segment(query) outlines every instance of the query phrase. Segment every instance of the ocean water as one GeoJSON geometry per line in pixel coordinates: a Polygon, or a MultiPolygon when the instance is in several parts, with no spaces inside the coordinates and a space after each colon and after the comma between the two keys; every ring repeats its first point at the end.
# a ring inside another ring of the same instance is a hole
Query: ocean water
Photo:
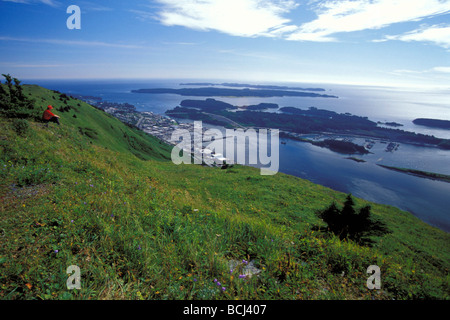
{"type": "MultiPolygon", "coordinates": [[[[421,178],[381,168],[377,164],[403,167],[446,174],[450,174],[450,151],[402,144],[396,152],[385,152],[386,145],[378,141],[372,149],[372,154],[357,156],[367,161],[361,164],[347,159],[346,156],[310,144],[287,139],[285,144],[280,144],[280,172],[297,176],[342,192],[349,193],[374,202],[391,205],[410,212],[422,220],[445,231],[450,232],[450,183],[421,178]]],[[[320,87],[326,89],[324,93],[338,96],[339,98],[280,97],[272,98],[238,98],[212,97],[239,106],[268,102],[277,103],[280,107],[289,106],[305,109],[313,106],[342,113],[347,112],[355,115],[366,116],[373,121],[394,121],[404,125],[400,129],[450,139],[450,130],[435,129],[414,125],[411,120],[421,117],[450,120],[450,106],[448,99],[450,91],[412,90],[393,88],[335,85],[322,84],[273,84],[306,87],[320,87]]],[[[171,94],[134,94],[130,90],[145,88],[181,88],[180,83],[196,81],[179,79],[179,80],[81,80],[72,81],[34,80],[24,81],[24,83],[33,83],[69,94],[77,94],[97,96],[108,101],[134,104],[139,111],[150,111],[160,114],[179,105],[183,99],[206,99],[206,97],[190,97],[171,94]]],[[[364,143],[357,139],[353,140],[357,143],[364,143]]],[[[217,83],[219,81],[205,81],[217,83]]]]}
{"type": "MultiPolygon", "coordinates": [[[[373,121],[394,121],[404,125],[400,129],[433,135],[443,138],[450,138],[450,130],[433,129],[413,124],[412,120],[416,118],[432,118],[450,120],[450,90],[409,90],[396,88],[321,84],[308,84],[274,83],[274,85],[281,85],[307,87],[320,87],[326,89],[324,93],[338,96],[339,98],[283,97],[262,98],[256,97],[213,97],[219,100],[238,106],[257,104],[264,102],[277,103],[281,107],[290,106],[305,109],[313,106],[342,113],[348,112],[360,116],[366,116],[373,121]]],[[[182,100],[189,99],[206,99],[206,97],[192,97],[173,94],[142,94],[132,93],[131,90],[145,88],[185,88],[180,83],[196,82],[192,80],[175,79],[175,80],[24,80],[23,83],[38,84],[51,89],[67,93],[91,95],[101,97],[105,100],[117,102],[127,102],[135,105],[140,112],[148,110],[160,114],[179,105],[182,100]]],[[[215,83],[220,81],[210,81],[215,83]]]]}

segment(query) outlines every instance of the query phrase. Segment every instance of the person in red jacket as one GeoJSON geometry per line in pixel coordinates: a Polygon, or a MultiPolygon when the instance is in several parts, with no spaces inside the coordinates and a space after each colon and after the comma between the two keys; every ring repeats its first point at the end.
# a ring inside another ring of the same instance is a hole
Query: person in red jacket
{"type": "Polygon", "coordinates": [[[56,115],[51,112],[51,111],[53,108],[50,104],[47,108],[47,110],[45,110],[43,114],[42,118],[48,125],[48,122],[54,122],[60,125],[59,120],[59,116],[56,115]]]}

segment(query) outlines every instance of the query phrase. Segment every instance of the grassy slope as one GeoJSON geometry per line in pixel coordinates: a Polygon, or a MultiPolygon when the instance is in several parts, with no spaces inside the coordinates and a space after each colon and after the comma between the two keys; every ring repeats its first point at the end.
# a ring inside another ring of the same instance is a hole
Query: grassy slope
{"type": "MultiPolygon", "coordinates": [[[[259,176],[259,169],[237,166],[224,170],[191,165],[176,166],[167,160],[169,148],[155,139],[133,130],[108,115],[77,100],[69,100],[72,110],[62,113],[61,127],[51,124],[48,129],[40,123],[30,122],[29,132],[21,136],[16,134],[10,121],[1,118],[0,144],[1,208],[0,217],[0,298],[5,299],[124,299],[368,299],[449,298],[449,235],[425,224],[406,212],[387,206],[371,204],[373,214],[387,223],[391,233],[379,239],[373,248],[364,247],[313,231],[311,226],[322,223],[315,217],[315,211],[326,207],[334,200],[341,204],[345,199],[345,195],[289,175],[259,176]],[[229,260],[252,261],[262,271],[259,277],[239,278],[243,263],[230,272],[229,260]],[[68,291],[66,287],[66,267],[77,264],[81,269],[81,290],[68,291]],[[368,290],[366,268],[373,263],[381,267],[382,290],[368,290]],[[79,126],[84,130],[91,135],[80,134],[79,126]],[[222,286],[215,285],[214,279],[218,279],[222,286]]],[[[33,86],[24,89],[36,99],[36,105],[43,108],[49,104],[63,106],[54,92],[33,86]]],[[[356,198],[357,208],[369,203],[356,198]]]]}
{"type": "Polygon", "coordinates": [[[60,100],[60,94],[34,85],[27,85],[24,92],[36,100],[35,106],[40,110],[44,111],[49,104],[55,107],[54,113],[63,117],[64,125],[76,128],[81,132],[91,137],[92,142],[97,145],[105,147],[115,151],[124,152],[130,151],[135,155],[143,159],[170,159],[170,151],[167,145],[137,129],[131,128],[121,123],[114,117],[100,110],[98,110],[81,101],[73,99],[68,100],[67,105],[60,100]],[[70,105],[70,110],[61,112],[56,109],[70,105]],[[73,115],[77,116],[74,119],[73,115]]]}

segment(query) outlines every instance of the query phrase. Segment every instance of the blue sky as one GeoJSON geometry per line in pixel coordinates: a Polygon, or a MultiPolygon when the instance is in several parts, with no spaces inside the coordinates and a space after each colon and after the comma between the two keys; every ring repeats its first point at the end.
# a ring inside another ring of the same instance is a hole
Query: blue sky
{"type": "Polygon", "coordinates": [[[88,78],[182,78],[262,82],[346,83],[398,85],[450,86],[450,0],[304,0],[137,0],[133,1],[103,0],[66,1],[58,0],[0,0],[0,71],[23,79],[88,78]],[[68,30],[66,22],[70,15],[66,12],[69,5],[78,5],[81,10],[81,29],[68,30]]]}

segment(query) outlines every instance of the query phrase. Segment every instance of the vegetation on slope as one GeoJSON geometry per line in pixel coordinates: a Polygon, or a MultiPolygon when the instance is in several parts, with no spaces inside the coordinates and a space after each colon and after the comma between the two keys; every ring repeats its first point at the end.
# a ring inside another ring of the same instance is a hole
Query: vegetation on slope
{"type": "Polygon", "coordinates": [[[77,130],[80,134],[89,138],[89,143],[104,147],[114,151],[125,152],[130,152],[142,159],[157,159],[166,160],[170,159],[170,150],[168,146],[159,140],[131,126],[128,126],[110,115],[101,110],[96,109],[82,101],[78,100],[58,91],[48,90],[35,85],[25,85],[23,88],[24,94],[28,97],[33,97],[33,104],[34,108],[30,115],[30,119],[39,123],[41,118],[42,112],[50,105],[54,106],[54,112],[60,116],[63,123],[62,129],[69,127],[77,130]]]}
{"type": "Polygon", "coordinates": [[[34,106],[38,115],[50,103],[57,110],[67,104],[69,111],[60,112],[61,126],[51,124],[47,127],[29,117],[23,130],[18,130],[13,119],[4,116],[0,117],[0,298],[5,299],[315,299],[448,299],[449,235],[425,224],[410,214],[391,207],[354,199],[355,205],[362,207],[371,204],[371,215],[384,222],[391,233],[372,237],[372,246],[363,246],[349,240],[315,230],[326,225],[317,216],[317,211],[325,209],[333,202],[339,205],[345,203],[346,195],[292,176],[285,175],[261,176],[258,169],[237,165],[224,170],[193,165],[175,165],[167,160],[169,147],[157,140],[124,125],[101,111],[75,99],[59,100],[59,93],[34,86],[23,86],[25,95],[35,100],[34,106]],[[366,285],[369,265],[378,265],[381,269],[382,290],[369,290],[366,285]],[[66,268],[75,264],[81,268],[81,290],[68,290],[66,268]],[[253,277],[246,271],[249,264],[255,268],[253,277]]]}

